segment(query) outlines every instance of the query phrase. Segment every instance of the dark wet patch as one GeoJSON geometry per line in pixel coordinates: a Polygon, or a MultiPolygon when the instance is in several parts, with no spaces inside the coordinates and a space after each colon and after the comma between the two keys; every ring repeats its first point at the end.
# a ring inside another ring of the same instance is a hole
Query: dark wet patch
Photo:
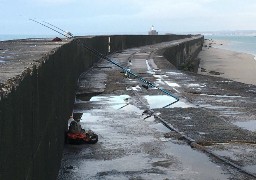
{"type": "Polygon", "coordinates": [[[218,71],[210,71],[209,73],[213,75],[220,75],[225,73],[216,72],[218,71]]]}
{"type": "Polygon", "coordinates": [[[176,164],[175,160],[174,162],[173,162],[169,160],[165,160],[163,161],[159,161],[152,163],[152,166],[155,167],[159,166],[162,167],[166,168],[174,164],[176,164]]]}
{"type": "Polygon", "coordinates": [[[170,131],[170,132],[164,134],[165,139],[166,138],[169,138],[177,140],[180,140],[182,137],[182,135],[174,131],[170,131]]]}
{"type": "Polygon", "coordinates": [[[115,170],[109,171],[100,172],[96,174],[96,177],[102,177],[100,178],[114,175],[120,175],[131,176],[143,174],[164,174],[164,171],[160,170],[156,168],[152,168],[150,169],[146,169],[138,171],[119,171],[115,170]]]}

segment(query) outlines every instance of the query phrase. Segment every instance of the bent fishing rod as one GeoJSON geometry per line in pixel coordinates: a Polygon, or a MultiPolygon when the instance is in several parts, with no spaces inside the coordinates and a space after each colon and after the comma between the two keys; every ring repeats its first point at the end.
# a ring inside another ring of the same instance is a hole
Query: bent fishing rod
{"type": "MultiPolygon", "coordinates": [[[[95,55],[97,57],[101,59],[104,59],[120,68],[126,73],[146,84],[150,87],[155,88],[159,90],[165,94],[174,98],[175,100],[175,101],[163,107],[164,108],[168,107],[178,102],[179,100],[179,98],[169,92],[161,87],[159,87],[143,78],[135,73],[133,72],[129,69],[120,65],[116,62],[112,60],[108,57],[105,55],[104,55],[98,51],[87,46],[78,39],[78,43],[83,45],[82,46],[85,48],[95,55]]],[[[33,19],[28,19],[30,20],[41,25],[54,31],[64,36],[69,39],[74,38],[76,38],[69,32],[67,32],[58,27],[44,21],[42,23],[33,19]],[[44,23],[46,24],[43,24],[44,23]]]]}

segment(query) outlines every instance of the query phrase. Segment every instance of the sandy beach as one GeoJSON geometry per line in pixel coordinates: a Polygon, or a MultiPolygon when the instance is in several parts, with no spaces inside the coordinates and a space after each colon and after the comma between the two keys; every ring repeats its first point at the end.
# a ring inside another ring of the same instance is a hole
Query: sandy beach
{"type": "Polygon", "coordinates": [[[214,40],[205,40],[205,43],[203,49],[200,53],[198,57],[200,58],[200,63],[198,71],[199,74],[215,76],[222,77],[239,82],[256,85],[256,61],[253,55],[232,51],[221,49],[221,46],[229,42],[214,40]]]}

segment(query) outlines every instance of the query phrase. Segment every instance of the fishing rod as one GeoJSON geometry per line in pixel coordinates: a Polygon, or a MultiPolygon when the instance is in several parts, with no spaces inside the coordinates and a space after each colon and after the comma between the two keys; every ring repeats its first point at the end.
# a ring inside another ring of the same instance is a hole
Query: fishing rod
{"type": "MultiPolygon", "coordinates": [[[[52,30],[64,36],[66,36],[64,37],[71,39],[69,38],[74,38],[74,36],[72,34],[68,36],[65,34],[64,34],[61,32],[51,27],[40,22],[33,19],[28,19],[39,24],[52,30]]],[[[64,31],[66,33],[63,29],[62,31],[64,31]]]]}
{"type": "MultiPolygon", "coordinates": [[[[87,46],[78,39],[78,43],[81,44],[83,44],[81,45],[92,53],[97,57],[101,59],[104,59],[120,68],[126,73],[127,73],[131,75],[135,78],[146,84],[150,87],[155,88],[159,90],[165,94],[174,98],[175,100],[175,101],[163,107],[164,108],[165,108],[173,104],[178,102],[179,100],[179,98],[175,96],[168,91],[160,87],[159,87],[152,83],[141,77],[135,73],[133,72],[129,69],[120,65],[116,62],[112,60],[108,57],[105,55],[104,55],[98,51],[87,46]]],[[[48,25],[46,25],[37,21],[33,19],[28,19],[35,22],[56,32],[70,39],[72,38],[76,38],[71,34],[73,33],[68,33],[60,28],[44,21],[43,22],[47,24],[49,24],[48,25]],[[64,32],[66,33],[66,34],[61,33],[64,32]],[[61,32],[59,31],[63,31],[61,32]],[[68,35],[66,35],[67,33],[68,35]]]]}
{"type": "Polygon", "coordinates": [[[117,66],[123,70],[125,72],[131,75],[135,78],[138,79],[149,86],[153,88],[155,88],[159,90],[165,94],[167,94],[167,95],[172,97],[177,100],[175,100],[175,101],[163,107],[164,108],[165,108],[179,101],[179,98],[175,96],[168,91],[162,88],[157,86],[149,81],[148,81],[140,76],[131,71],[127,68],[120,65],[116,62],[112,60],[108,57],[102,54],[96,50],[94,49],[89,48],[89,47],[84,45],[84,47],[90,51],[96,56],[99,58],[105,59],[106,60],[117,66]]]}
{"type": "Polygon", "coordinates": [[[71,37],[73,37],[73,34],[70,32],[68,32],[56,26],[45,21],[42,21],[42,22],[51,26],[63,32],[71,37]]]}

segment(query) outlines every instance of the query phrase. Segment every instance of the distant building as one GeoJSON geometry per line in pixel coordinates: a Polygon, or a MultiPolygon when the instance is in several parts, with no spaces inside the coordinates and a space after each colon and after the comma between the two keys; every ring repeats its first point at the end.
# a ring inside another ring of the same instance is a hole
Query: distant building
{"type": "Polygon", "coordinates": [[[158,33],[155,29],[154,31],[154,26],[152,25],[151,29],[148,33],[148,35],[158,35],[158,33]]]}

